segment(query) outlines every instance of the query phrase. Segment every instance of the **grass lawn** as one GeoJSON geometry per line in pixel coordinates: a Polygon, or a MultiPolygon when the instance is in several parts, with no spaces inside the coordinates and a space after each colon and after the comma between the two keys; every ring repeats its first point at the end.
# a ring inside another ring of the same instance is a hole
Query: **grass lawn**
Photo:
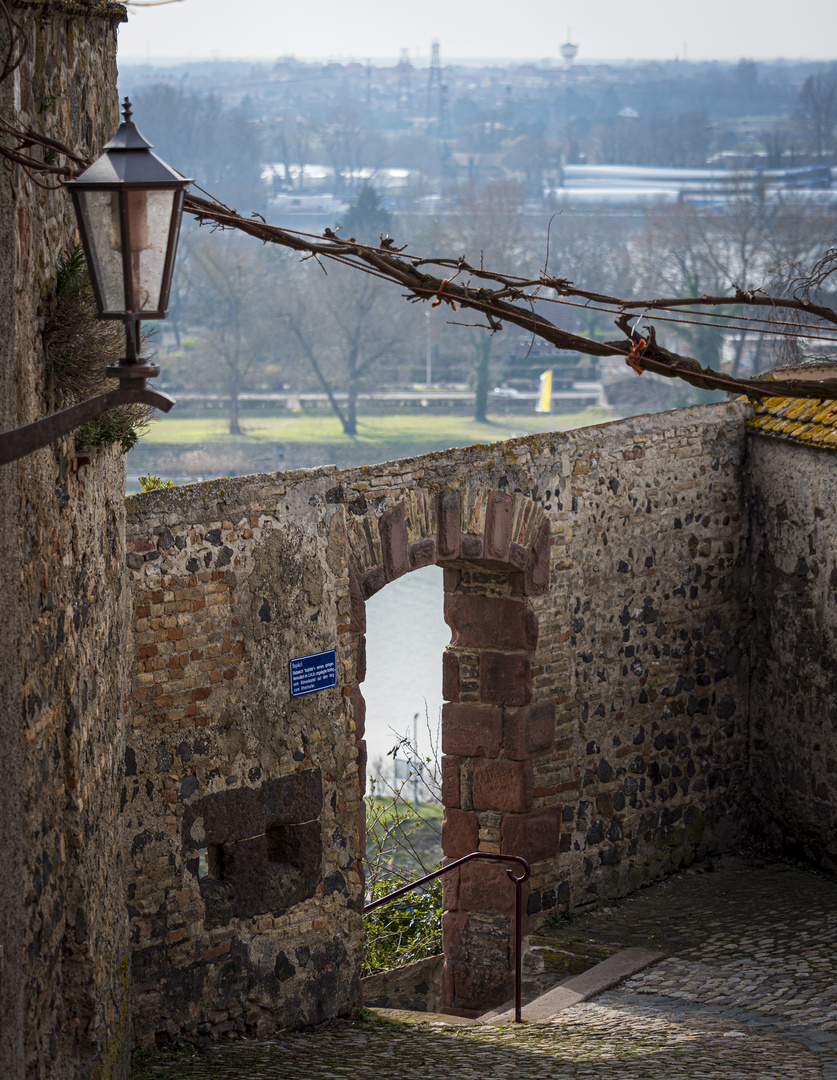
{"type": "Polygon", "coordinates": [[[535,415],[508,415],[480,424],[465,416],[419,413],[373,415],[359,418],[358,435],[353,437],[344,434],[336,417],[328,415],[273,416],[261,414],[246,415],[242,422],[245,435],[229,436],[225,417],[180,418],[176,415],[165,417],[153,425],[143,439],[143,444],[172,446],[224,441],[234,445],[242,443],[330,444],[336,447],[366,446],[371,447],[400,443],[432,443],[434,447],[447,447],[499,441],[521,435],[544,430],[564,430],[603,422],[609,418],[606,410],[593,406],[579,411],[547,417],[535,415]]]}
{"type": "Polygon", "coordinates": [[[480,425],[467,416],[425,412],[371,413],[358,419],[358,436],[345,436],[337,418],[330,415],[282,414],[254,411],[244,415],[241,421],[244,434],[230,437],[224,415],[170,415],[154,423],[128,456],[129,492],[138,490],[137,476],[147,472],[182,483],[222,476],[231,476],[334,464],[343,469],[374,464],[467,445],[493,443],[537,432],[555,430],[562,431],[604,422],[611,418],[607,410],[594,406],[545,418],[534,413],[502,415],[480,425]]]}

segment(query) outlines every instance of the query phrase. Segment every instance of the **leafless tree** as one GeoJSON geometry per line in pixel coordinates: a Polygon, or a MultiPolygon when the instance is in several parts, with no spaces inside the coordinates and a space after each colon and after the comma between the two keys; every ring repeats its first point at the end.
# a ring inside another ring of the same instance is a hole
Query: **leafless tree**
{"type": "Polygon", "coordinates": [[[834,128],[837,124],[837,68],[832,67],[827,70],[810,76],[804,81],[800,94],[797,112],[798,118],[813,147],[817,157],[821,158],[832,149],[834,128]]]}

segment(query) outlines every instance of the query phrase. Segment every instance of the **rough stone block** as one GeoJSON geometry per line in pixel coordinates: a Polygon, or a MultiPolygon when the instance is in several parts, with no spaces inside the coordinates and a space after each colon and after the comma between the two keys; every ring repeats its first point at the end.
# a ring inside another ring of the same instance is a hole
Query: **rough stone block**
{"type": "Polygon", "coordinates": [[[442,692],[445,700],[451,702],[459,702],[459,657],[448,649],[443,656],[443,669],[442,692]]]}
{"type": "Polygon", "coordinates": [[[319,817],[322,811],[323,797],[322,777],[319,769],[308,769],[266,782],[262,788],[267,817],[267,825],[273,825],[308,821],[319,817]]]}
{"type": "Polygon", "coordinates": [[[444,618],[452,630],[451,646],[465,648],[491,648],[513,650],[533,650],[537,642],[537,619],[525,602],[506,598],[475,595],[447,594],[444,600],[444,618]]]}
{"type": "Polygon", "coordinates": [[[441,800],[445,807],[459,808],[460,804],[460,775],[459,762],[457,758],[444,755],[441,760],[441,800]]]}
{"type": "Polygon", "coordinates": [[[503,726],[503,712],[501,708],[466,704],[445,703],[442,709],[442,748],[444,754],[464,756],[496,756],[499,752],[502,744],[503,726]]]}
{"type": "Polygon", "coordinates": [[[504,854],[520,855],[532,864],[553,856],[559,851],[561,814],[561,807],[549,807],[522,814],[509,814],[504,818],[501,828],[501,849],[504,854]]]}
{"type": "Polygon", "coordinates": [[[492,912],[513,913],[515,903],[515,886],[509,877],[503,864],[482,862],[475,860],[460,867],[459,906],[462,910],[476,912],[492,912]]]}
{"type": "Polygon", "coordinates": [[[478,816],[474,813],[446,806],[444,813],[441,834],[441,844],[443,853],[446,858],[455,859],[461,858],[478,849],[479,825],[478,816]]]}
{"type": "Polygon", "coordinates": [[[404,503],[400,502],[383,513],[379,521],[379,532],[387,581],[394,580],[410,570],[409,547],[406,528],[404,503]]]}
{"type": "Polygon", "coordinates": [[[503,492],[493,491],[488,494],[484,537],[485,541],[484,549],[486,558],[504,562],[508,561],[512,526],[513,502],[511,496],[503,492]]]}
{"type": "Polygon", "coordinates": [[[460,520],[461,516],[459,491],[447,490],[440,492],[437,496],[437,532],[436,543],[438,560],[445,560],[456,559],[459,555],[460,533],[460,520]]]}
{"type": "Polygon", "coordinates": [[[509,705],[526,705],[531,701],[532,691],[531,663],[528,655],[499,653],[485,651],[480,654],[479,667],[479,691],[481,701],[492,704],[509,705]]]}
{"type": "Polygon", "coordinates": [[[531,761],[486,760],[474,762],[472,795],[474,810],[495,810],[505,813],[523,813],[531,809],[533,796],[533,778],[531,761]]]}
{"type": "Polygon", "coordinates": [[[554,745],[556,714],[554,698],[547,701],[533,703],[512,712],[508,710],[504,711],[503,739],[504,755],[508,758],[516,760],[526,760],[550,749],[554,745]]]}
{"type": "Polygon", "coordinates": [[[187,806],[184,812],[182,830],[184,842],[190,849],[206,844],[221,845],[264,833],[267,823],[267,812],[261,788],[241,788],[208,795],[198,801],[187,806]],[[199,845],[191,835],[191,827],[198,817],[203,819],[204,840],[199,845]]]}

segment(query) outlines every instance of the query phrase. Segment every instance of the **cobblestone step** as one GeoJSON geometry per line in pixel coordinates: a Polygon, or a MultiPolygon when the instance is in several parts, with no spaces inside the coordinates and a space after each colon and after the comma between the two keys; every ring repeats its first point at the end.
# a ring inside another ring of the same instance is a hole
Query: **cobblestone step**
{"type": "MultiPolygon", "coordinates": [[[[665,954],[661,952],[633,947],[618,952],[580,974],[564,980],[526,1005],[522,1015],[526,1021],[538,1021],[550,1019],[572,1006],[598,995],[663,959],[665,954]]],[[[513,1001],[511,1006],[492,1011],[480,1018],[484,1023],[504,1023],[514,1020],[515,1011],[513,1001]]]]}

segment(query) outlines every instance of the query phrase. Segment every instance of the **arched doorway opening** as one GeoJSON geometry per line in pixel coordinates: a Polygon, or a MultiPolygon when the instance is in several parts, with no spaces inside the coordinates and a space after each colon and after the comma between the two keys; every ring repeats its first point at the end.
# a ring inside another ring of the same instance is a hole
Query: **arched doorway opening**
{"type": "MultiPolygon", "coordinates": [[[[559,851],[560,809],[550,797],[536,796],[532,760],[550,750],[555,735],[555,690],[535,680],[539,631],[536,601],[549,587],[550,527],[540,507],[527,497],[494,490],[474,493],[464,500],[459,490],[446,489],[432,493],[414,490],[410,498],[351,525],[352,568],[350,576],[352,630],[357,640],[356,684],[352,692],[360,757],[366,770],[364,732],[365,705],[360,687],[365,677],[366,601],[389,583],[418,568],[434,564],[444,569],[444,615],[452,634],[443,656],[442,752],[443,854],[448,861],[477,850],[522,855],[534,864],[553,859],[559,851]]],[[[444,877],[443,953],[445,1009],[470,1015],[507,1000],[512,988],[511,925],[514,890],[501,867],[475,862],[444,877]]],[[[361,846],[366,829],[362,812],[358,822],[361,846]]]]}

